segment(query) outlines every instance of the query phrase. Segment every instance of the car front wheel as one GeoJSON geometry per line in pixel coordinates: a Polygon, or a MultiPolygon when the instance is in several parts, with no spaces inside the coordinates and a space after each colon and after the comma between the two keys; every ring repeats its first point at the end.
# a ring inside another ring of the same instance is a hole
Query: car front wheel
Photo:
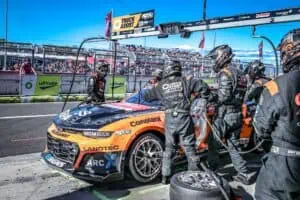
{"type": "Polygon", "coordinates": [[[129,162],[128,164],[130,173],[133,177],[136,180],[143,183],[148,183],[155,179],[160,175],[162,164],[163,147],[163,143],[160,138],[155,135],[151,133],[147,133],[138,138],[133,144],[131,149],[129,153],[129,162]]]}

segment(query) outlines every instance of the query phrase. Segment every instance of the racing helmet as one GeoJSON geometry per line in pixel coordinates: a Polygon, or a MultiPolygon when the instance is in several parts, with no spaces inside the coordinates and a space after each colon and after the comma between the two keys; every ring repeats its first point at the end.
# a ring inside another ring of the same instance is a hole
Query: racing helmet
{"type": "Polygon", "coordinates": [[[182,67],[180,61],[169,61],[167,64],[167,65],[164,69],[163,77],[166,78],[172,76],[176,76],[176,75],[180,76],[182,71],[182,67]]]}
{"type": "Polygon", "coordinates": [[[299,65],[300,63],[300,28],[299,28],[288,32],[282,39],[280,43],[277,48],[281,53],[281,60],[284,74],[290,71],[295,70],[296,67],[300,67],[296,65],[299,65]]]}
{"type": "Polygon", "coordinates": [[[107,74],[109,70],[109,64],[103,63],[104,64],[97,65],[96,68],[96,72],[98,76],[102,78],[106,77],[107,74]]]}
{"type": "Polygon", "coordinates": [[[213,70],[217,73],[228,64],[229,64],[234,56],[234,55],[230,46],[226,45],[221,45],[214,48],[214,49],[210,51],[206,57],[207,58],[211,59],[215,62],[213,66],[213,70]]]}
{"type": "Polygon", "coordinates": [[[163,70],[162,70],[159,68],[155,69],[152,73],[152,77],[153,75],[157,81],[158,81],[162,80],[163,76],[163,70]]]}
{"type": "Polygon", "coordinates": [[[257,60],[254,61],[249,63],[248,67],[247,68],[247,73],[248,73],[250,78],[252,79],[256,79],[255,78],[263,76],[265,71],[265,67],[263,63],[261,61],[257,60]]]}

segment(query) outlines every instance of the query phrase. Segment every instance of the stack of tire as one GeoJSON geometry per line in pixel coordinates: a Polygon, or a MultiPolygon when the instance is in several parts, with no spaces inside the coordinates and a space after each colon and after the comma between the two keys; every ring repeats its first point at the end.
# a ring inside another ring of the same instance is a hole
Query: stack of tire
{"type": "MultiPolygon", "coordinates": [[[[172,178],[170,185],[170,200],[223,200],[225,199],[221,191],[218,187],[216,183],[213,179],[207,172],[199,171],[186,171],[175,174],[172,178]]],[[[230,188],[228,183],[225,179],[221,178],[219,180],[219,184],[223,186],[227,194],[230,194],[230,188]]]]}

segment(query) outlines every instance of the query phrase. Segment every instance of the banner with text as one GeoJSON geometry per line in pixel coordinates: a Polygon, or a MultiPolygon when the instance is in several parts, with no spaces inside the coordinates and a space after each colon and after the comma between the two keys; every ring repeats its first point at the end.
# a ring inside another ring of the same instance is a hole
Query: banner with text
{"type": "Polygon", "coordinates": [[[38,96],[45,95],[58,95],[60,91],[60,85],[61,79],[60,75],[42,75],[38,76],[35,89],[34,95],[40,95],[38,96]]]}
{"type": "Polygon", "coordinates": [[[147,11],[128,15],[124,16],[116,17],[112,19],[112,34],[113,36],[120,35],[128,34],[137,33],[143,32],[144,29],[153,28],[154,26],[154,10],[149,10],[151,11],[147,11]]]}
{"type": "MultiPolygon", "coordinates": [[[[126,92],[126,78],[121,76],[115,76],[114,85],[113,90],[114,88],[114,94],[119,94],[120,96],[120,94],[124,95],[126,92]]],[[[113,77],[109,77],[107,81],[106,88],[106,94],[111,95],[112,93],[113,77]]]]}

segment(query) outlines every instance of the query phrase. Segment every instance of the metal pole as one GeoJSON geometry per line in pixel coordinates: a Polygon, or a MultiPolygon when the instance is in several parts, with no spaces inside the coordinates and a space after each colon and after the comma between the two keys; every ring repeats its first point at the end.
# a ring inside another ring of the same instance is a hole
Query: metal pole
{"type": "Polygon", "coordinates": [[[216,30],[214,33],[214,40],[213,43],[215,49],[216,46],[216,30]]]}
{"type": "Polygon", "coordinates": [[[267,41],[272,47],[274,52],[276,65],[276,76],[278,76],[279,72],[279,65],[277,51],[275,46],[273,42],[268,38],[264,36],[257,36],[255,35],[256,27],[254,26],[252,26],[252,37],[255,38],[261,38],[267,41]]]}
{"type": "Polygon", "coordinates": [[[5,13],[6,11],[5,18],[5,33],[6,31],[5,35],[6,33],[5,38],[5,49],[4,62],[4,66],[3,70],[7,70],[7,49],[8,33],[8,0],[6,0],[6,9],[5,13]]]}
{"type": "Polygon", "coordinates": [[[206,8],[207,2],[206,4],[207,0],[203,0],[203,20],[206,20],[206,8]]]}
{"type": "Polygon", "coordinates": [[[46,64],[45,61],[46,63],[45,52],[45,47],[43,47],[43,70],[44,74],[46,71],[45,66],[46,68],[46,64]]]}
{"type": "Polygon", "coordinates": [[[112,100],[114,100],[114,91],[115,75],[116,66],[117,52],[117,40],[112,41],[114,42],[114,54],[113,69],[112,84],[112,100]]]}
{"type": "Polygon", "coordinates": [[[93,68],[93,72],[95,72],[97,59],[97,55],[98,54],[94,53],[94,61],[93,68]]]}
{"type": "Polygon", "coordinates": [[[62,112],[63,112],[67,102],[70,94],[72,90],[73,85],[75,78],[78,65],[78,60],[80,53],[81,50],[84,44],[89,41],[96,40],[106,41],[106,38],[102,37],[93,37],[85,39],[81,42],[81,43],[78,49],[77,50],[76,59],[74,68],[74,72],[73,72],[71,84],[65,100],[63,105],[61,113],[62,112]]]}

